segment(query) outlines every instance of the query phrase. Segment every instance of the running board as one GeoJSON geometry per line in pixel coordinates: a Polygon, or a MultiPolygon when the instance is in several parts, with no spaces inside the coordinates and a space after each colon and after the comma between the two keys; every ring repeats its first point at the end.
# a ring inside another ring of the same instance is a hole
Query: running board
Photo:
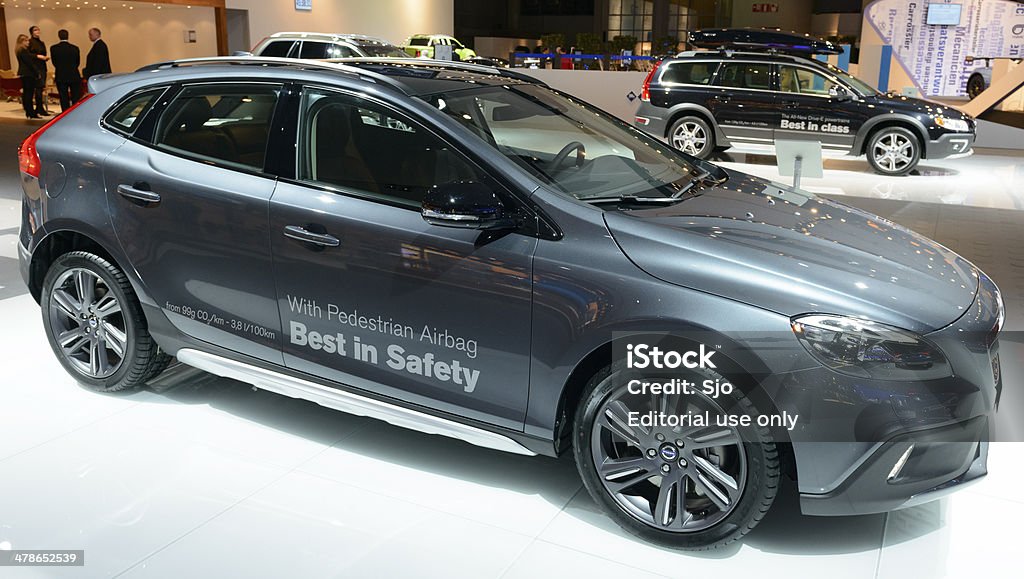
{"type": "Polygon", "coordinates": [[[364,416],[384,421],[393,425],[429,434],[435,434],[458,439],[477,446],[518,454],[532,456],[537,454],[508,437],[479,428],[321,385],[305,380],[193,349],[182,349],[175,355],[181,363],[216,375],[241,381],[262,389],[293,398],[308,400],[322,406],[359,416],[364,416]]]}

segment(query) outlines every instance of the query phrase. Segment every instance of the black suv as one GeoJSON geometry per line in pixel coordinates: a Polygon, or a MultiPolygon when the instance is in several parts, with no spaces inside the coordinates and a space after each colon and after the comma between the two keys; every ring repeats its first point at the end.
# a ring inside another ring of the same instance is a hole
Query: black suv
{"type": "Polygon", "coordinates": [[[820,141],[824,153],[833,152],[867,156],[869,163],[879,174],[902,175],[911,172],[922,158],[934,159],[970,153],[975,137],[975,121],[968,115],[938,103],[891,94],[883,94],[835,66],[801,56],[771,52],[739,52],[723,51],[688,51],[660,63],[645,79],[634,125],[668,141],[675,148],[704,159],[716,150],[738,145],[769,148],[779,139],[820,141]]]}

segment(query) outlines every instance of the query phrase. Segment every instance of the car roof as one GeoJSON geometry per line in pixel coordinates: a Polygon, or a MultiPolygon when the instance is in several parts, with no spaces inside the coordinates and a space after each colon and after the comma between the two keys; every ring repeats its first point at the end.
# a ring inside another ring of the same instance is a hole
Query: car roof
{"type": "Polygon", "coordinates": [[[280,39],[289,40],[293,39],[296,40],[303,39],[333,41],[339,40],[363,43],[389,44],[391,43],[381,38],[359,34],[337,33],[301,32],[278,32],[269,36],[267,40],[276,40],[280,39]]]}
{"type": "Polygon", "coordinates": [[[343,77],[351,81],[369,82],[396,90],[408,96],[417,96],[484,86],[502,86],[518,84],[545,85],[541,81],[509,69],[467,63],[407,58],[351,58],[310,61],[298,59],[258,57],[218,57],[210,58],[186,59],[157,63],[140,68],[134,73],[90,78],[90,89],[99,92],[123,83],[146,78],[156,83],[158,79],[179,82],[191,79],[228,78],[244,76],[273,79],[278,71],[287,70],[327,82],[343,77]]]}

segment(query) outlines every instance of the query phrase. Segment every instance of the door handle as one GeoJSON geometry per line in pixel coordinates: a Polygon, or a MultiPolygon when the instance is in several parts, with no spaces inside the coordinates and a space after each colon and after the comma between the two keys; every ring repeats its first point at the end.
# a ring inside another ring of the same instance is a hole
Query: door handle
{"type": "MultiPolygon", "coordinates": [[[[122,196],[126,198],[147,203],[158,203],[162,200],[159,194],[152,191],[140,189],[135,186],[120,184],[117,188],[117,192],[122,196]]],[[[149,186],[143,183],[136,183],[137,186],[149,186]]]]}
{"type": "Polygon", "coordinates": [[[314,233],[302,227],[293,225],[289,225],[284,228],[284,235],[289,238],[304,242],[327,247],[336,247],[340,246],[340,241],[337,237],[327,234],[314,233]]]}
{"type": "Polygon", "coordinates": [[[724,104],[729,102],[731,100],[731,96],[729,95],[715,95],[717,96],[713,97],[715,101],[719,102],[724,104]]]}

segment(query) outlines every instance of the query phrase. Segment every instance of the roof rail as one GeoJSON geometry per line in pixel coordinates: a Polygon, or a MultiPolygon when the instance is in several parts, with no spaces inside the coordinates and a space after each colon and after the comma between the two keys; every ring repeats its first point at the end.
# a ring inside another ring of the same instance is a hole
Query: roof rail
{"type": "Polygon", "coordinates": [[[155,63],[138,68],[135,72],[150,72],[190,66],[217,65],[262,66],[287,66],[302,69],[331,71],[366,79],[379,84],[383,84],[396,88],[402,92],[406,92],[405,87],[393,79],[381,74],[334,61],[324,60],[308,60],[274,57],[238,56],[230,57],[205,57],[173,60],[155,63]]]}
{"type": "Polygon", "coordinates": [[[501,76],[526,82],[546,86],[548,85],[539,79],[510,69],[457,61],[449,61],[419,58],[362,57],[354,58],[332,59],[324,61],[357,67],[361,64],[400,65],[443,70],[454,70],[501,76]]]}

